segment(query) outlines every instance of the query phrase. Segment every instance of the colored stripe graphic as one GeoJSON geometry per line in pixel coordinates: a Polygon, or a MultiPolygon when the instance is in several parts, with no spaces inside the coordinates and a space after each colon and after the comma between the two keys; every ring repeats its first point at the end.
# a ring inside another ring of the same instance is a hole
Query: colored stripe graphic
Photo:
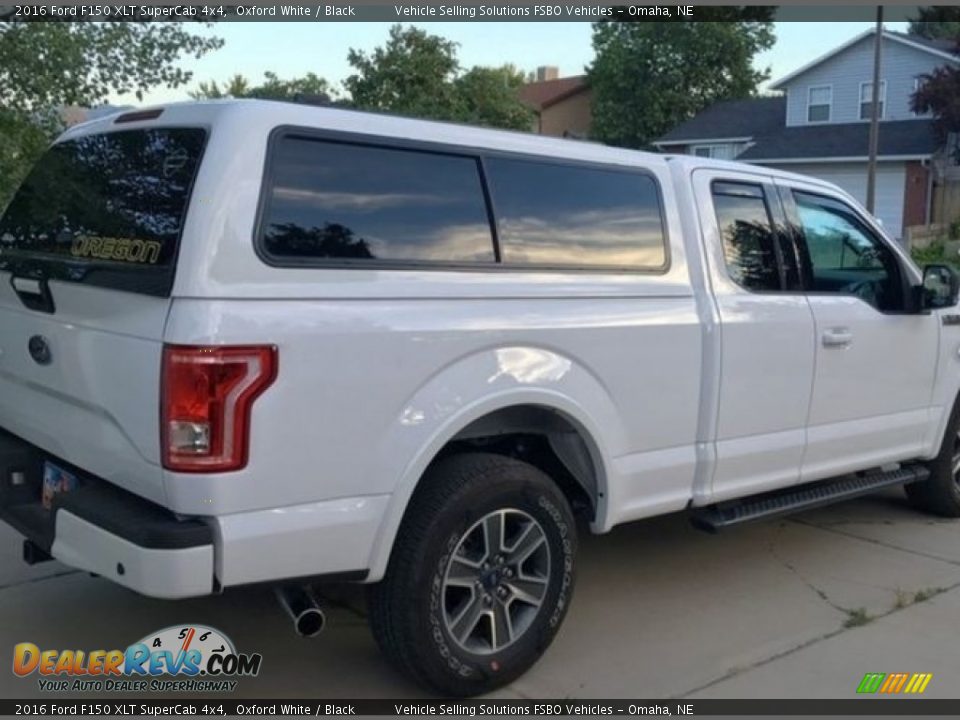
{"type": "Polygon", "coordinates": [[[889,674],[881,673],[866,673],[857,688],[856,692],[862,694],[923,694],[933,677],[932,673],[893,673],[889,674]]]}
{"type": "Polygon", "coordinates": [[[922,674],[917,674],[916,677],[920,678],[920,679],[914,688],[912,693],[923,693],[926,689],[933,676],[931,673],[924,673],[922,674]]]}
{"type": "Polygon", "coordinates": [[[882,694],[889,694],[900,678],[901,673],[890,673],[886,678],[879,691],[882,694]]]}
{"type": "Polygon", "coordinates": [[[885,677],[885,673],[867,673],[864,677],[857,689],[856,693],[876,693],[885,677]]]}

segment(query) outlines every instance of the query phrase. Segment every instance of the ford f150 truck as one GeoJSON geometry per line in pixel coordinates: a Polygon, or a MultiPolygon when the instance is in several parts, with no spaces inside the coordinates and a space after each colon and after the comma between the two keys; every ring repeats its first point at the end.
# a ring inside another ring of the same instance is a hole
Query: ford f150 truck
{"type": "Polygon", "coordinates": [[[291,103],[223,101],[164,106],[111,116],[69,129],[36,165],[0,218],[0,516],[24,536],[27,561],[54,558],[156,598],[198,596],[249,583],[274,583],[302,633],[318,632],[322,620],[307,584],[333,579],[368,583],[371,627],[386,655],[415,679],[445,694],[470,695],[510,682],[535,662],[559,629],[573,592],[578,525],[600,534],[621,523],[680,510],[711,530],[898,485],[925,511],[960,516],[960,318],[957,277],[943,265],[920,270],[851,197],[829,183],[759,167],[291,103]]]}

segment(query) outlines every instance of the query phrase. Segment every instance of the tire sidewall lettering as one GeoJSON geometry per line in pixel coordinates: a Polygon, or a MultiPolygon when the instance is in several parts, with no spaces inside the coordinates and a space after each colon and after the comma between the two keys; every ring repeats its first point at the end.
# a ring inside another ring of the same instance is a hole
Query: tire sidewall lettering
{"type": "MultiPolygon", "coordinates": [[[[443,581],[450,558],[457,548],[463,532],[477,519],[491,509],[486,509],[467,515],[448,536],[440,556],[433,565],[433,571],[429,580],[428,624],[430,638],[435,647],[441,661],[448,669],[461,678],[467,679],[487,676],[489,672],[487,665],[496,662],[505,670],[509,659],[528,650],[529,638],[525,637],[502,653],[485,656],[482,661],[468,657],[463,657],[463,653],[451,645],[443,621],[443,581]]],[[[536,514],[539,520],[555,532],[545,527],[551,540],[551,552],[559,555],[561,559],[559,577],[554,563],[551,585],[558,585],[558,591],[551,587],[547,593],[557,593],[546,623],[551,635],[556,632],[565,615],[574,578],[574,566],[575,544],[572,540],[573,533],[560,508],[546,495],[538,491],[534,497],[525,497],[527,505],[532,501],[533,507],[526,510],[540,510],[536,514]]],[[[527,632],[533,634],[543,634],[533,626],[527,632]]]]}

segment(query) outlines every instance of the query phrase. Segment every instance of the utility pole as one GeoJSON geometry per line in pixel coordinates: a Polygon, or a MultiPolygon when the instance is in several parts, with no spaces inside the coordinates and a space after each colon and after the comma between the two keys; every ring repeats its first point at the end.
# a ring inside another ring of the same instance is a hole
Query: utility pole
{"type": "Polygon", "coordinates": [[[875,200],[876,170],[879,140],[879,125],[881,89],[881,75],[883,32],[883,6],[877,6],[875,37],[871,111],[869,138],[869,148],[866,199],[866,208],[871,214],[875,214],[875,200]]]}

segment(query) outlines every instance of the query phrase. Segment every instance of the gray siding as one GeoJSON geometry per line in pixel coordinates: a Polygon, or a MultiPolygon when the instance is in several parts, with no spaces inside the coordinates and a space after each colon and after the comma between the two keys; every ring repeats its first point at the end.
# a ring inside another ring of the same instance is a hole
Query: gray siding
{"type": "MultiPolygon", "coordinates": [[[[833,85],[830,123],[859,122],[860,83],[872,81],[873,55],[873,36],[871,35],[831,58],[790,80],[784,87],[787,92],[787,125],[807,124],[807,101],[809,87],[833,85]]],[[[917,117],[909,110],[909,99],[914,90],[914,79],[950,61],[890,39],[885,39],[880,77],[886,81],[886,99],[883,120],[908,120],[917,117]]]]}

